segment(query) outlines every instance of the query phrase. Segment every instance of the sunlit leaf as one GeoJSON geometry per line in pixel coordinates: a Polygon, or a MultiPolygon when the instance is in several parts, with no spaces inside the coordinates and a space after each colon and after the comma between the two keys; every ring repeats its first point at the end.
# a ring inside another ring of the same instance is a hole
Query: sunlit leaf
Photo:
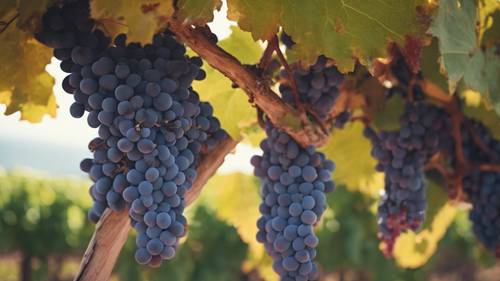
{"type": "Polygon", "coordinates": [[[91,15],[97,22],[101,24],[104,30],[108,32],[111,37],[115,37],[118,33],[126,33],[130,42],[150,43],[154,34],[161,30],[165,25],[166,19],[174,13],[172,0],[129,0],[119,1],[97,0],[91,0],[91,15]]]}
{"type": "Polygon", "coordinates": [[[262,39],[263,40],[267,40],[273,37],[277,33],[279,26],[280,14],[282,5],[280,0],[258,0],[254,1],[236,0],[228,0],[228,18],[231,20],[237,21],[241,29],[252,33],[254,40],[262,39]]]}
{"type": "Polygon", "coordinates": [[[263,247],[254,239],[257,232],[256,222],[260,215],[258,210],[258,206],[261,200],[258,193],[260,184],[257,178],[252,176],[246,175],[239,173],[234,173],[227,175],[217,175],[211,178],[204,188],[204,192],[200,198],[200,202],[210,202],[209,206],[214,208],[218,216],[236,227],[241,237],[250,247],[251,252],[259,256],[263,254],[263,247]]]}
{"type": "Polygon", "coordinates": [[[399,1],[395,0],[383,1],[334,1],[324,0],[302,1],[284,0],[281,16],[282,26],[297,44],[292,48],[297,57],[308,62],[314,62],[318,55],[323,54],[334,59],[337,65],[343,72],[353,70],[356,56],[366,63],[372,58],[385,56],[386,47],[388,42],[395,42],[404,45],[407,35],[417,35],[421,30],[417,23],[416,8],[422,1],[399,1]]]}
{"type": "MultiPolygon", "coordinates": [[[[207,73],[207,79],[200,81],[193,82],[193,87],[199,92],[201,100],[210,102],[214,108],[214,112],[221,122],[222,126],[234,139],[241,139],[240,132],[243,128],[252,124],[256,118],[256,111],[248,101],[248,96],[240,89],[236,89],[232,87],[232,82],[218,71],[205,64],[204,68],[207,73]]],[[[229,38],[223,40],[219,43],[221,47],[235,56],[243,63],[255,63],[259,60],[262,49],[257,43],[252,40],[249,33],[243,32],[233,27],[233,32],[229,38]]]]}
{"type": "Polygon", "coordinates": [[[181,0],[177,2],[177,6],[178,10],[177,15],[179,19],[184,21],[188,24],[199,25],[203,25],[213,20],[213,16],[214,10],[220,10],[222,4],[222,0],[208,0],[210,1],[202,0],[181,0]]]}
{"type": "Polygon", "coordinates": [[[349,190],[356,191],[360,191],[375,196],[379,189],[383,187],[383,174],[375,172],[376,161],[371,156],[371,142],[363,136],[363,125],[360,123],[352,123],[347,125],[344,129],[335,131],[330,137],[329,142],[321,149],[329,159],[336,163],[336,169],[333,173],[333,178],[340,184],[345,185],[349,190]]]}
{"type": "Polygon", "coordinates": [[[51,50],[37,42],[32,36],[11,26],[4,32],[0,34],[0,61],[2,61],[2,67],[0,67],[0,101],[7,105],[5,114],[8,115],[20,111],[22,120],[27,120],[31,122],[39,122],[45,114],[55,117],[56,113],[56,105],[52,90],[54,84],[54,80],[45,70],[46,65],[50,62],[52,54],[51,50]]]}

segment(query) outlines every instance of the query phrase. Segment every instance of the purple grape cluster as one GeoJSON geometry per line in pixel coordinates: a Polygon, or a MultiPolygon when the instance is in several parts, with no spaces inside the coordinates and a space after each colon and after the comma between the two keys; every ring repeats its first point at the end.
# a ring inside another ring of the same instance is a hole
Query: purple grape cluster
{"type": "MultiPolygon", "coordinates": [[[[306,69],[294,69],[293,74],[293,78],[297,86],[300,102],[306,104],[310,109],[316,113],[319,118],[324,120],[328,118],[331,111],[339,96],[339,87],[344,80],[344,76],[339,72],[335,66],[329,64],[327,58],[323,56],[319,56],[313,65],[306,69]]],[[[283,69],[280,73],[281,79],[288,82],[282,83],[279,88],[281,94],[284,101],[295,107],[295,98],[292,91],[289,74],[283,69]]],[[[346,110],[337,115],[333,123],[336,128],[343,128],[346,123],[350,120],[351,116],[350,111],[346,110]]],[[[280,34],[280,41],[290,50],[296,44],[289,35],[284,32],[280,34]]]]}
{"type": "MultiPolygon", "coordinates": [[[[469,216],[473,226],[473,232],[481,243],[498,257],[500,256],[500,173],[495,172],[473,171],[464,177],[462,182],[463,186],[463,190],[472,206],[469,216]]],[[[494,139],[482,124],[473,120],[469,119],[467,121],[480,139],[490,150],[491,154],[488,154],[479,147],[473,139],[470,131],[463,126],[462,129],[462,145],[465,157],[469,164],[474,166],[480,163],[499,163],[495,156],[500,155],[500,141],[494,139]]]]}
{"type": "MultiPolygon", "coordinates": [[[[339,96],[339,91],[338,86],[343,82],[344,76],[339,72],[335,66],[328,66],[326,57],[320,55],[314,65],[305,70],[299,69],[294,70],[293,77],[297,86],[297,90],[299,95],[300,101],[306,104],[322,119],[326,119],[339,96]]],[[[279,89],[281,93],[283,100],[292,106],[296,106],[292,89],[288,82],[280,85],[279,89]]],[[[289,78],[286,71],[282,69],[281,75],[284,80],[288,80],[289,78]]],[[[349,113],[348,111],[341,117],[342,121],[347,121],[350,117],[349,113]]],[[[342,127],[345,122],[339,122],[337,126],[342,127]]]]}
{"type": "MultiPolygon", "coordinates": [[[[169,32],[155,35],[151,44],[127,43],[126,35],[118,35],[113,44],[102,50],[95,45],[65,44],[64,48],[70,55],[64,64],[70,64],[70,73],[65,79],[64,89],[74,96],[75,101],[70,109],[71,115],[78,119],[88,112],[87,120],[89,127],[98,128],[99,137],[90,142],[89,146],[93,152],[93,159],[84,159],[80,165],[82,170],[88,173],[94,183],[89,190],[95,204],[89,212],[89,219],[94,222],[98,221],[106,208],[118,211],[127,206],[134,227],[138,233],[136,243],[138,247],[135,256],[138,263],[159,266],[163,260],[174,257],[180,238],[186,234],[186,219],[183,215],[185,194],[191,187],[197,176],[197,166],[200,154],[212,149],[228,136],[214,116],[210,104],[200,101],[198,95],[191,87],[192,81],[205,79],[205,72],[201,69],[202,61],[199,57],[186,57],[186,49],[169,32]]],[[[89,16],[88,7],[82,0],[50,9],[44,17],[44,26],[38,37],[58,51],[60,36],[66,36],[66,30],[73,31],[75,39],[80,37],[81,31],[65,21],[63,31],[54,33],[53,23],[59,18],[78,21],[89,16]],[[77,8],[79,14],[66,15],[77,8]]],[[[86,32],[91,35],[100,34],[92,25],[86,32]]]]}
{"type": "MultiPolygon", "coordinates": [[[[90,17],[89,3],[85,0],[77,0],[75,1],[66,1],[64,5],[51,7],[46,11],[42,17],[42,30],[35,34],[35,38],[42,43],[54,49],[53,54],[57,59],[62,60],[60,66],[63,71],[68,73],[82,71],[83,66],[89,64],[105,50],[112,41],[100,30],[95,28],[95,22],[90,17]]],[[[69,85],[69,79],[65,79],[63,85],[64,89],[72,89],[69,85]]],[[[83,108],[80,106],[79,110],[72,109],[83,114],[83,108]]]]}
{"type": "Polygon", "coordinates": [[[335,167],[333,162],[325,159],[324,155],[310,146],[305,149],[301,148],[289,135],[268,124],[266,128],[267,139],[263,140],[260,146],[263,151],[263,156],[253,156],[251,163],[255,167],[254,174],[262,180],[261,194],[263,201],[259,208],[261,215],[257,223],[258,229],[257,240],[264,245],[266,250],[274,260],[273,267],[284,281],[293,280],[302,281],[313,280],[317,278],[318,271],[313,259],[316,255],[316,248],[319,241],[313,230],[314,225],[318,222],[327,206],[325,193],[333,191],[335,185],[331,178],[331,174],[335,167]]]}
{"type": "Polygon", "coordinates": [[[425,217],[426,203],[426,191],[423,167],[430,157],[450,144],[450,121],[445,111],[441,109],[423,102],[407,103],[403,116],[400,121],[401,127],[398,131],[383,131],[379,133],[367,127],[364,134],[373,142],[372,156],[378,160],[376,169],[385,174],[385,187],[378,210],[379,222],[379,237],[385,245],[386,254],[390,254],[396,238],[404,231],[409,230],[416,231],[421,225],[425,217]]]}

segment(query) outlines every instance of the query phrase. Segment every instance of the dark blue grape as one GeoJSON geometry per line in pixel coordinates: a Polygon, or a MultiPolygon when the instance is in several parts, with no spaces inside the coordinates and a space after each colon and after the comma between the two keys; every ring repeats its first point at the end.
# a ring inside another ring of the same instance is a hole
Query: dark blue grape
{"type": "Polygon", "coordinates": [[[310,147],[303,149],[289,136],[268,124],[266,128],[267,138],[260,144],[264,152],[262,157],[253,157],[251,161],[255,168],[254,173],[262,179],[263,186],[261,190],[263,201],[259,208],[262,215],[257,224],[259,230],[257,234],[257,240],[265,245],[266,250],[274,260],[273,265],[274,270],[281,276],[281,280],[312,280],[309,275],[314,273],[313,255],[308,254],[317,246],[317,239],[312,230],[312,225],[315,224],[326,208],[326,200],[322,208],[316,208],[318,200],[324,200],[325,185],[334,186],[330,174],[334,167],[333,163],[310,147]],[[324,175],[324,171],[328,172],[328,177],[324,175]],[[313,192],[321,193],[322,197],[313,192]]]}

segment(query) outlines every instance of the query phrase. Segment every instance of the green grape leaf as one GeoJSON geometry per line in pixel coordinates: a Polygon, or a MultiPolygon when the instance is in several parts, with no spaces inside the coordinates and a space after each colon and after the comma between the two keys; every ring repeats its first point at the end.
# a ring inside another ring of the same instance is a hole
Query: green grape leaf
{"type": "Polygon", "coordinates": [[[178,9],[177,14],[178,18],[182,20],[187,24],[197,25],[200,26],[212,21],[213,17],[214,10],[220,10],[222,4],[222,0],[208,0],[210,1],[202,0],[180,0],[177,4],[178,9]]]}
{"type": "Polygon", "coordinates": [[[430,28],[430,32],[439,39],[439,47],[442,58],[442,63],[444,68],[447,72],[449,81],[449,89],[450,93],[454,92],[458,83],[465,73],[465,70],[469,67],[470,55],[477,49],[477,39],[475,30],[476,22],[476,9],[473,1],[463,0],[459,1],[453,0],[444,0],[440,2],[436,15],[430,28]]]}
{"type": "Polygon", "coordinates": [[[430,45],[423,48],[421,62],[421,71],[424,77],[432,82],[438,86],[444,91],[446,92],[448,88],[448,84],[447,77],[442,73],[440,65],[440,53],[439,51],[438,40],[434,37],[430,45]]]}
{"type": "Polygon", "coordinates": [[[163,28],[167,18],[171,16],[174,12],[172,0],[128,0],[120,1],[98,0],[91,0],[91,15],[112,38],[121,33],[127,34],[129,42],[150,43],[154,34],[158,32],[163,28]]]}
{"type": "Polygon", "coordinates": [[[374,168],[376,164],[375,159],[371,157],[371,142],[363,136],[363,125],[359,122],[347,124],[345,128],[341,130],[334,131],[326,145],[320,149],[325,154],[327,158],[335,162],[337,168],[333,173],[333,179],[339,184],[345,185],[350,191],[360,191],[370,195],[377,196],[379,190],[383,185],[383,174],[376,172],[374,168]]]}
{"type": "MultiPolygon", "coordinates": [[[[222,127],[236,140],[241,139],[241,130],[255,122],[256,116],[255,110],[248,101],[247,95],[240,89],[233,89],[231,81],[218,71],[205,64],[203,67],[207,74],[207,79],[200,81],[195,81],[193,84],[194,89],[198,89],[201,100],[209,102],[214,108],[214,112],[221,122],[222,127]]],[[[253,41],[249,34],[234,27],[231,36],[219,42],[219,45],[227,51],[238,58],[243,63],[251,64],[255,63],[259,60],[262,49],[257,43],[253,41]]]]}
{"type": "Polygon", "coordinates": [[[476,51],[471,58],[465,71],[464,81],[467,86],[481,93],[486,98],[485,100],[492,104],[496,112],[500,115],[500,56],[496,52],[497,47],[490,48],[485,51],[476,51]]]}
{"type": "Polygon", "coordinates": [[[52,89],[54,85],[54,79],[45,70],[46,65],[49,63],[52,56],[51,50],[37,42],[30,33],[21,31],[11,26],[0,34],[0,60],[4,64],[0,68],[0,76],[3,77],[0,81],[0,102],[7,105],[5,113],[7,116],[20,110],[21,116],[21,120],[27,120],[30,122],[40,122],[45,113],[55,118],[56,112],[56,104],[52,89]]]}
{"type": "Polygon", "coordinates": [[[230,20],[237,21],[239,26],[243,30],[248,31],[252,33],[252,37],[256,40],[260,39],[265,40],[270,39],[278,32],[281,8],[281,2],[278,0],[256,0],[252,1],[238,0],[228,0],[228,17],[230,20]]]}
{"type": "Polygon", "coordinates": [[[416,8],[422,1],[417,0],[405,1],[390,0],[382,2],[378,1],[324,0],[304,1],[300,2],[289,0],[283,0],[283,6],[281,16],[281,22],[284,30],[296,43],[292,50],[298,58],[308,63],[313,63],[319,55],[323,54],[334,59],[340,70],[344,72],[351,71],[354,67],[356,57],[366,64],[371,58],[385,56],[387,43],[392,42],[404,45],[407,36],[420,36],[421,29],[417,21],[416,8]]]}
{"type": "Polygon", "coordinates": [[[394,250],[394,257],[399,266],[406,268],[416,268],[425,264],[436,251],[438,243],[444,236],[448,228],[453,221],[457,212],[457,208],[448,201],[448,196],[446,192],[443,188],[432,181],[428,181],[428,187],[427,196],[428,206],[425,223],[417,233],[409,232],[404,233],[397,238],[394,250]]]}
{"type": "Polygon", "coordinates": [[[448,76],[448,84],[449,92],[452,93],[456,90],[458,83],[463,79],[465,86],[479,92],[485,97],[487,101],[491,102],[497,114],[500,114],[500,57],[496,52],[497,47],[493,47],[483,50],[479,45],[480,40],[476,34],[477,24],[477,13],[479,16],[479,32],[481,36],[490,25],[484,19],[497,9],[493,3],[489,3],[479,5],[479,13],[477,11],[474,1],[465,1],[445,0],[440,2],[439,8],[431,26],[430,31],[433,35],[439,39],[439,48],[441,55],[441,63],[448,76]]]}

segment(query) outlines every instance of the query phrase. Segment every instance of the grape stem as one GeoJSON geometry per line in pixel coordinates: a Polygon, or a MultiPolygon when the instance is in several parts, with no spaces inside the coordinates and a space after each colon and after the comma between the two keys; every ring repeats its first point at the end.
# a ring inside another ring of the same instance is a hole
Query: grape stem
{"type": "Polygon", "coordinates": [[[260,60],[259,64],[259,68],[263,74],[265,72],[271,61],[274,50],[273,45],[271,41],[275,40],[276,37],[275,37],[270,41],[269,41],[260,60]]]}
{"type": "Polygon", "coordinates": [[[461,126],[463,119],[463,117],[460,111],[459,104],[458,100],[455,97],[452,101],[444,105],[445,110],[447,111],[450,116],[452,123],[452,134],[455,141],[455,156],[457,160],[457,172],[461,174],[465,173],[465,169],[468,165],[465,158],[462,145],[462,137],[461,126]]]}
{"type": "Polygon", "coordinates": [[[242,89],[246,92],[249,97],[253,98],[256,105],[264,111],[266,115],[275,126],[280,128],[294,138],[303,147],[310,145],[320,146],[326,143],[328,136],[318,123],[309,120],[305,114],[296,110],[282,101],[278,95],[271,89],[269,83],[248,67],[243,65],[239,60],[221,48],[207,37],[203,30],[197,27],[182,24],[175,17],[168,22],[169,28],[179,40],[183,42],[201,57],[210,65],[230,79],[242,89]]]}
{"type": "MultiPolygon", "coordinates": [[[[81,262],[79,271],[73,281],[107,281],[110,277],[115,264],[120,253],[127,239],[131,227],[127,209],[120,212],[115,212],[107,209],[104,213],[96,227],[96,229],[91,240],[88,245],[81,262]]],[[[213,150],[202,156],[201,160],[197,168],[198,176],[192,187],[188,190],[185,196],[185,201],[187,206],[194,202],[199,195],[203,187],[208,180],[215,172],[219,166],[223,163],[225,156],[233,150],[237,142],[228,137],[224,140],[213,150]]]]}
{"type": "Polygon", "coordinates": [[[323,133],[328,134],[328,130],[327,130],[325,125],[314,111],[309,108],[306,108],[306,105],[300,100],[300,96],[298,90],[298,89],[292,69],[280,49],[277,36],[275,35],[269,43],[272,47],[276,53],[281,64],[284,67],[288,77],[294,98],[294,101],[297,108],[301,113],[307,112],[313,117],[320,127],[322,129],[323,133]]]}
{"type": "Polygon", "coordinates": [[[483,164],[474,165],[472,166],[472,170],[478,171],[489,172],[493,172],[500,173],[500,164],[483,163],[483,164]]]}

